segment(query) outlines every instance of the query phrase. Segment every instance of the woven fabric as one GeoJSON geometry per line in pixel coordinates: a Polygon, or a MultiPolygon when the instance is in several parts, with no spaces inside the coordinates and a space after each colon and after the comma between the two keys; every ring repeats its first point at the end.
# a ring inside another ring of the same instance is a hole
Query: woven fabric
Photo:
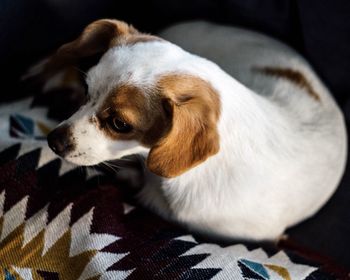
{"type": "Polygon", "coordinates": [[[241,243],[225,245],[206,242],[183,229],[160,218],[135,204],[123,195],[119,187],[114,184],[113,177],[98,169],[81,168],[62,161],[53,154],[46,145],[45,135],[57,123],[47,117],[47,109],[43,107],[31,107],[32,99],[26,100],[0,107],[0,279],[48,279],[210,279],[336,279],[332,276],[322,271],[321,265],[292,255],[288,252],[264,248],[241,243]]]}

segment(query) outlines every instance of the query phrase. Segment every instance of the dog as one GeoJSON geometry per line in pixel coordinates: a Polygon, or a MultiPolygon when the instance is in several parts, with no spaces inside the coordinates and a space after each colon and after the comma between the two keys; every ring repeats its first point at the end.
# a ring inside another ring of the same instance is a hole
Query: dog
{"type": "Polygon", "coordinates": [[[165,218],[181,224],[198,233],[225,239],[242,239],[254,241],[273,241],[278,239],[286,229],[315,214],[333,194],[343,174],[347,151],[347,139],[343,116],[328,90],[305,60],[292,49],[276,40],[255,32],[201,21],[182,23],[170,27],[157,36],[144,34],[122,21],[103,19],[89,24],[78,38],[62,46],[50,57],[32,69],[28,76],[37,76],[46,81],[44,89],[61,86],[67,79],[63,78],[80,59],[97,55],[101,58],[86,74],[87,93],[84,105],[48,135],[48,145],[58,156],[78,165],[88,166],[137,154],[144,162],[143,181],[136,196],[142,204],[165,218]]]}

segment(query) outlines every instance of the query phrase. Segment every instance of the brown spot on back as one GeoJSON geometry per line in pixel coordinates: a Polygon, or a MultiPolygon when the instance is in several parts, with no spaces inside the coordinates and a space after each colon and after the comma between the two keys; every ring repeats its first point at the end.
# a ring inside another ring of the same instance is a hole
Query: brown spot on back
{"type": "Polygon", "coordinates": [[[254,70],[258,71],[267,75],[278,77],[286,79],[300,87],[306,90],[307,93],[316,100],[320,102],[320,98],[316,91],[314,90],[312,86],[303,74],[303,73],[297,70],[292,69],[288,68],[282,68],[269,66],[265,66],[263,67],[255,67],[254,70]]]}

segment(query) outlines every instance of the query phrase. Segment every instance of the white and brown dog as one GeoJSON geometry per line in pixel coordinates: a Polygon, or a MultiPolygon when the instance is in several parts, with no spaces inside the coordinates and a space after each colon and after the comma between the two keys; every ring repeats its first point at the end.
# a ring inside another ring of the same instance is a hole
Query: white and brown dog
{"type": "Polygon", "coordinates": [[[138,153],[145,159],[144,184],[137,196],[143,204],[165,217],[176,221],[200,232],[227,238],[240,238],[254,240],[273,240],[279,237],[285,229],[313,215],[329,198],[335,190],[344,170],[347,150],[346,133],[342,114],[328,91],[304,59],[288,47],[270,38],[254,32],[202,22],[183,23],[167,29],[158,37],[142,34],[124,22],[113,20],[101,20],[91,23],[76,40],[62,46],[53,57],[33,69],[32,75],[55,75],[46,83],[46,88],[59,85],[64,73],[80,58],[102,53],[102,58],[87,72],[88,101],[73,115],[48,135],[48,142],[53,151],[65,159],[79,165],[92,165],[138,153]]]}

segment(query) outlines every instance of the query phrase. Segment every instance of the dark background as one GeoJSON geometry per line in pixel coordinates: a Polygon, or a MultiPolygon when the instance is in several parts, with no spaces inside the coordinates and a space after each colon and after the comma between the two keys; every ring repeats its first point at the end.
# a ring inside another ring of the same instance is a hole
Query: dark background
{"type": "MultiPolygon", "coordinates": [[[[8,101],[31,93],[22,89],[17,79],[27,67],[51,52],[63,43],[75,38],[87,24],[96,19],[108,17],[120,19],[132,24],[141,31],[153,33],[176,21],[194,19],[206,19],[227,24],[237,25],[260,31],[280,39],[295,48],[307,58],[332,92],[348,119],[350,119],[350,104],[348,96],[350,89],[350,0],[344,0],[186,0],[168,1],[154,0],[150,1],[74,0],[0,0],[0,47],[1,71],[0,79],[1,87],[0,101],[8,101]]],[[[350,170],[348,169],[338,190],[328,204],[313,218],[288,231],[290,236],[299,243],[334,259],[340,264],[350,269],[350,192],[349,188],[350,178],[350,170]]]]}

